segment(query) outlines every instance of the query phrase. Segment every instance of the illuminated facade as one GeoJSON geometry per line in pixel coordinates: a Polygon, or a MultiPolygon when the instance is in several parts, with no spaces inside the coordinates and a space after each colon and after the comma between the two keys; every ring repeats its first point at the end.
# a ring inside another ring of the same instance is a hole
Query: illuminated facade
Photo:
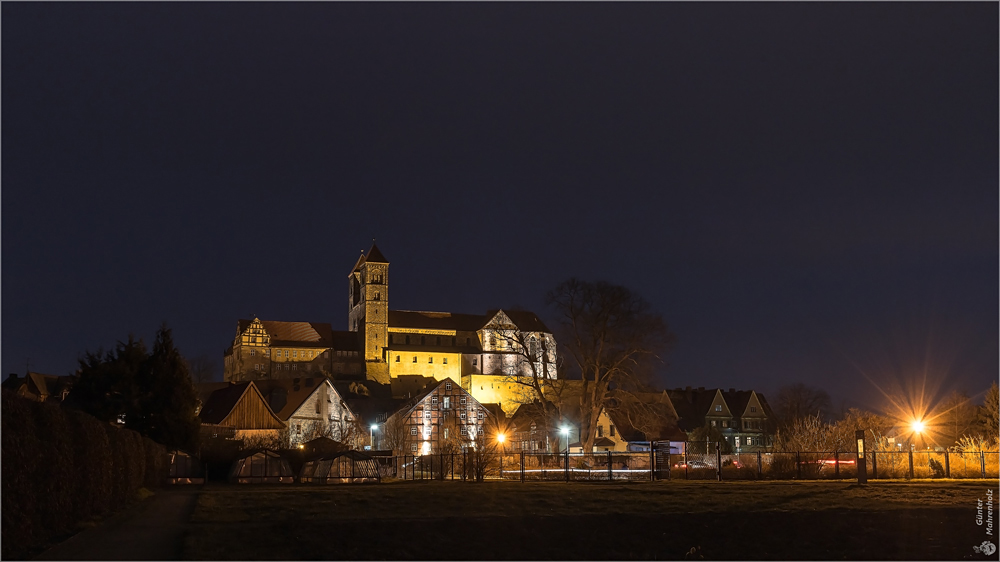
{"type": "Polygon", "coordinates": [[[493,414],[455,381],[448,377],[431,385],[422,393],[411,399],[390,416],[382,426],[381,432],[395,433],[396,447],[406,454],[417,454],[421,455],[458,452],[490,438],[495,438],[496,428],[493,414]]]}
{"type": "Polygon", "coordinates": [[[492,310],[483,315],[389,309],[389,262],[374,243],[368,252],[360,256],[348,276],[348,300],[347,331],[336,331],[326,323],[265,321],[257,318],[239,321],[233,344],[226,350],[224,373],[227,381],[255,380],[324,375],[336,380],[364,378],[384,385],[401,376],[418,375],[441,381],[451,379],[483,403],[499,403],[507,413],[513,413],[517,406],[534,398],[526,386],[516,381],[523,377],[556,378],[556,343],[550,331],[534,313],[518,310],[492,310]]]}

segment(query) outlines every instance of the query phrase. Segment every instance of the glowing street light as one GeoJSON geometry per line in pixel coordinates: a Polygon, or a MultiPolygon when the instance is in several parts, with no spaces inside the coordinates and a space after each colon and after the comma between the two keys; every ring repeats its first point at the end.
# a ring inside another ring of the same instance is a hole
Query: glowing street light
{"type": "Polygon", "coordinates": [[[505,452],[504,444],[506,436],[502,433],[498,433],[496,438],[498,442],[501,446],[501,455],[499,458],[499,466],[500,476],[501,482],[503,479],[503,467],[502,465],[505,452]]]}
{"type": "Polygon", "coordinates": [[[925,428],[925,424],[920,420],[915,420],[911,423],[911,427],[915,433],[920,434],[925,428]]]}
{"type": "Polygon", "coordinates": [[[569,450],[569,440],[570,428],[568,427],[561,427],[560,431],[566,438],[567,449],[566,450],[568,456],[569,450]]]}
{"type": "Polygon", "coordinates": [[[375,450],[374,446],[373,435],[374,431],[378,428],[377,424],[372,424],[370,427],[370,450],[373,451],[375,450]]]}

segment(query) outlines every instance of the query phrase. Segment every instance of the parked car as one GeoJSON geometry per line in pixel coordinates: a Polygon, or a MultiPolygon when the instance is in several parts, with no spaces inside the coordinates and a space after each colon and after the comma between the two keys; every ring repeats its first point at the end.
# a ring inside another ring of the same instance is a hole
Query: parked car
{"type": "Polygon", "coordinates": [[[696,469],[715,468],[707,463],[700,461],[695,460],[693,461],[689,461],[686,463],[682,462],[674,464],[674,468],[678,468],[682,469],[685,468],[696,469]]]}

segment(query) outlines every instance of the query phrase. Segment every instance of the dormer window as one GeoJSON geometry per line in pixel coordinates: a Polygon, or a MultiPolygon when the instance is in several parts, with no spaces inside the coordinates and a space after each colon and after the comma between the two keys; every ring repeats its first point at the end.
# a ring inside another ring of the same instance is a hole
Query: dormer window
{"type": "Polygon", "coordinates": [[[717,412],[721,412],[722,410],[722,406],[720,405],[715,405],[715,411],[717,412]]]}

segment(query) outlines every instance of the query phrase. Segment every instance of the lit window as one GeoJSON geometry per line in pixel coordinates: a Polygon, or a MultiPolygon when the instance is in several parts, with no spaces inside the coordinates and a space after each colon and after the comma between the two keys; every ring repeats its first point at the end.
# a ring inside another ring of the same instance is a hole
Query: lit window
{"type": "Polygon", "coordinates": [[[720,405],[716,405],[715,407],[715,411],[720,412],[722,411],[722,406],[720,405]]]}
{"type": "Polygon", "coordinates": [[[425,419],[429,419],[431,418],[431,414],[430,411],[426,411],[428,412],[425,412],[425,419]]]}
{"type": "Polygon", "coordinates": [[[443,431],[443,437],[444,439],[448,439],[449,435],[449,428],[444,428],[443,431]]]}
{"type": "Polygon", "coordinates": [[[284,357],[289,357],[289,350],[285,349],[287,350],[284,350],[284,357]]]}
{"type": "Polygon", "coordinates": [[[395,361],[395,362],[399,363],[400,361],[400,357],[401,356],[397,355],[395,361]]]}
{"type": "Polygon", "coordinates": [[[443,400],[443,406],[442,404],[443,409],[449,409],[450,407],[450,397],[444,397],[443,400]]]}
{"type": "Polygon", "coordinates": [[[442,363],[444,364],[448,364],[448,360],[446,356],[444,359],[443,357],[442,363]]]}
{"type": "Polygon", "coordinates": [[[712,420],[711,422],[711,426],[714,427],[716,427],[717,423],[715,420],[712,420]]]}
{"type": "Polygon", "coordinates": [[[452,384],[449,380],[449,382],[446,382],[445,386],[446,390],[451,391],[452,389],[452,384]]]}
{"type": "Polygon", "coordinates": [[[412,435],[416,435],[417,433],[417,427],[415,426],[411,426],[410,430],[410,434],[412,435]]]}

